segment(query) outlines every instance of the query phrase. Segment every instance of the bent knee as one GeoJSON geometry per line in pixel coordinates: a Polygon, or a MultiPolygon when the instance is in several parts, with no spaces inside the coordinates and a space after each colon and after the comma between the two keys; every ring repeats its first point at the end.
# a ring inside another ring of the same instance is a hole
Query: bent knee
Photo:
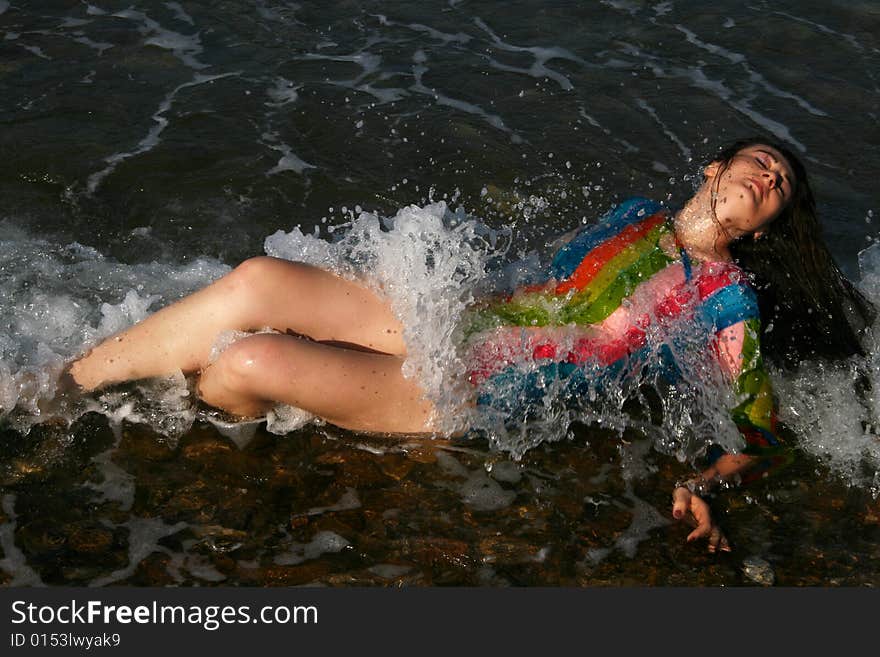
{"type": "Polygon", "coordinates": [[[275,279],[286,261],[268,256],[258,256],[247,259],[234,268],[227,276],[227,280],[233,287],[235,291],[244,291],[251,293],[275,279]]]}
{"type": "MultiPolygon", "coordinates": [[[[296,290],[298,286],[307,284],[306,278],[314,268],[304,263],[289,261],[268,256],[257,256],[244,261],[232,270],[224,279],[227,294],[231,303],[235,304],[244,316],[260,323],[273,315],[277,307],[279,296],[296,290]]],[[[255,325],[248,328],[263,328],[255,325]]]]}
{"type": "Polygon", "coordinates": [[[269,256],[255,256],[245,260],[235,267],[231,273],[233,277],[247,283],[256,285],[270,281],[276,280],[280,277],[291,278],[314,276],[317,271],[322,271],[318,267],[302,262],[269,256]]]}
{"type": "Polygon", "coordinates": [[[214,375],[220,378],[227,389],[243,393],[252,393],[258,388],[257,383],[263,379],[273,363],[277,363],[280,355],[277,343],[277,336],[270,334],[250,336],[237,341],[228,347],[220,356],[213,366],[216,370],[214,375]]]}

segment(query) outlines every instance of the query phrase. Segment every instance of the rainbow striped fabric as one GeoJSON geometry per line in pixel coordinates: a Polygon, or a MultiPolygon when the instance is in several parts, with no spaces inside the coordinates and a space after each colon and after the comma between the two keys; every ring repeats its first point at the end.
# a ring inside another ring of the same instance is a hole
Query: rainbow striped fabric
{"type": "Polygon", "coordinates": [[[648,343],[651,330],[680,318],[689,319],[706,338],[706,346],[720,356],[717,333],[742,322],[742,338],[735,347],[739,368],[732,386],[739,402],[730,412],[747,443],[746,453],[759,454],[774,462],[785,453],[776,435],[776,416],[771,384],[762,362],[759,345],[760,319],[756,297],[741,269],[729,262],[702,263],[692,267],[685,251],[668,248],[675,238],[670,215],[659,203],[635,197],[610,210],[595,225],[587,226],[555,254],[543,283],[520,288],[510,295],[487,300],[471,309],[465,329],[470,382],[478,388],[478,403],[515,416],[528,416],[528,405],[541,402],[549,381],[565,381],[567,394],[575,397],[593,381],[637,371],[652,352],[648,343]],[[576,339],[559,339],[565,327],[596,327],[604,330],[610,323],[615,330],[575,331],[576,339]]]}

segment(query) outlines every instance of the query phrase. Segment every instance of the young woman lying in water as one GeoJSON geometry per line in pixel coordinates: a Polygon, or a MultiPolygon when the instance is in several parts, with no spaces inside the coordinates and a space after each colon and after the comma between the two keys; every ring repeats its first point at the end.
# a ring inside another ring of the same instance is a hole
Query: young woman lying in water
{"type": "MultiPolygon", "coordinates": [[[[770,352],[781,361],[797,359],[803,351],[827,347],[837,353],[861,351],[858,335],[872,311],[837,269],[820,239],[812,195],[803,166],[785,147],[762,140],[743,140],[727,148],[705,167],[703,184],[674,216],[654,202],[635,198],[618,206],[596,224],[574,231],[555,255],[546,281],[476,305],[464,338],[476,404],[517,413],[523,399],[499,399],[497,382],[517,376],[517,366],[528,362],[544,376],[564,380],[570,392],[602,372],[629,368],[648,352],[651,336],[677,316],[698,323],[705,339],[699,348],[713,352],[734,389],[738,404],[730,414],[748,443],[742,454],[723,454],[701,475],[673,489],[673,516],[697,525],[687,540],[706,537],[711,551],[730,549],[703,498],[717,484],[763,468],[778,455],[773,396],[758,347],[761,312],[775,323],[770,352]]],[[[179,370],[197,375],[197,392],[204,402],[238,416],[260,416],[278,402],[294,405],[345,429],[375,432],[431,433],[434,408],[416,379],[404,377],[401,368],[407,353],[402,327],[387,301],[362,285],[309,265],[266,257],[247,260],[223,278],[97,346],[69,367],[69,375],[85,392],[123,381],[170,375],[179,370]],[[219,333],[230,330],[255,331],[268,326],[279,332],[255,334],[235,342],[211,363],[208,359],[219,333]]],[[[534,381],[525,376],[519,387],[524,398],[534,393],[534,381]]]]}

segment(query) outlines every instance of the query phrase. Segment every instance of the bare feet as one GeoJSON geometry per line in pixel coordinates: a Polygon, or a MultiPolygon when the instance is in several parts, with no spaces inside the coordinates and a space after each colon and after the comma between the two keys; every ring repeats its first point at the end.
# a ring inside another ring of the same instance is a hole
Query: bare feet
{"type": "Polygon", "coordinates": [[[80,392],[89,392],[99,387],[102,382],[91,377],[81,362],[88,356],[90,352],[75,361],[67,365],[64,369],[61,376],[65,380],[63,384],[59,379],[59,385],[64,385],[69,388],[74,387],[80,390],[80,392]]]}
{"type": "Polygon", "coordinates": [[[64,367],[55,383],[55,391],[53,397],[49,399],[43,398],[38,400],[37,405],[41,415],[45,415],[48,419],[59,418],[69,420],[73,417],[76,404],[82,397],[85,391],[75,380],[70,373],[70,365],[64,367]]]}

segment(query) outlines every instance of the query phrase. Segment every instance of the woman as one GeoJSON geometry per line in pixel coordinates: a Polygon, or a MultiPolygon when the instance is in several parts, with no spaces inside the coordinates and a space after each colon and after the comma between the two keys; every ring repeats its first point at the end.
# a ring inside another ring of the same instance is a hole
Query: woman
{"type": "MultiPolygon", "coordinates": [[[[710,551],[730,549],[702,498],[717,484],[758,466],[777,450],[772,392],[761,364],[757,302],[736,262],[736,242],[771,242],[775,232],[787,239],[793,225],[800,238],[817,239],[800,225],[814,219],[813,200],[802,164],[787,149],[764,140],[746,140],[726,149],[705,168],[703,185],[673,218],[657,205],[644,200],[628,201],[595,225],[575,232],[556,255],[547,281],[477,305],[465,322],[465,343],[478,405],[512,410],[497,394],[498,384],[525,362],[569,383],[586,378],[584,372],[632,362],[649,341],[649,332],[675,318],[709,307],[706,337],[713,338],[718,360],[741,399],[733,415],[754,454],[723,454],[705,473],[673,490],[673,517],[681,520],[691,513],[697,527],[687,538],[708,537],[710,551]]],[[[180,370],[198,374],[197,391],[203,401],[239,416],[260,416],[278,401],[301,408],[341,427],[362,431],[420,433],[434,430],[434,408],[416,379],[403,377],[401,368],[407,353],[402,327],[387,301],[361,285],[312,266],[267,257],[250,259],[223,278],[101,344],[68,368],[73,381],[87,392],[121,381],[168,375],[180,370]],[[210,355],[218,334],[227,330],[256,331],[266,326],[277,330],[237,340],[211,363],[210,355]]],[[[826,254],[822,276],[807,275],[815,290],[808,300],[828,314],[841,289],[851,301],[849,315],[867,317],[868,307],[844,281],[826,254]]],[[[858,338],[848,322],[844,345],[858,349],[858,338]]],[[[818,242],[814,252],[828,254],[818,242]]]]}

